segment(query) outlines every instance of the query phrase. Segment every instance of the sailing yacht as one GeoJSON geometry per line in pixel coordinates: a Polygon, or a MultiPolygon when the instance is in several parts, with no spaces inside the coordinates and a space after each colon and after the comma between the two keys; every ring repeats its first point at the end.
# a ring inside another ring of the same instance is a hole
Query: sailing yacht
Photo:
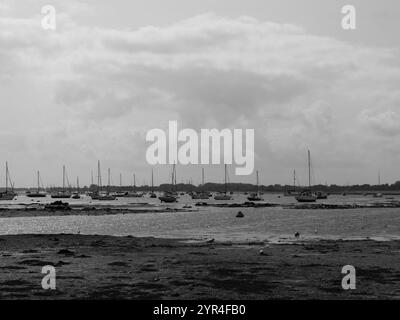
{"type": "MultiPolygon", "coordinates": [[[[170,191],[165,191],[163,195],[159,197],[159,200],[162,202],[170,203],[177,202],[177,200],[176,191],[172,190],[170,191]]],[[[172,177],[172,189],[176,188],[176,169],[175,164],[173,164],[172,177]]]]}
{"type": "Polygon", "coordinates": [[[192,194],[192,199],[209,199],[210,197],[209,193],[204,190],[205,183],[204,178],[204,168],[202,168],[202,191],[194,194],[192,194]]]}
{"type": "Polygon", "coordinates": [[[300,194],[298,193],[300,192],[296,191],[296,172],[297,171],[293,170],[293,188],[292,190],[288,189],[287,190],[285,186],[284,195],[285,197],[292,196],[296,196],[300,194]]]}
{"type": "Polygon", "coordinates": [[[98,161],[98,176],[97,191],[90,194],[91,198],[94,200],[115,200],[116,198],[115,196],[110,194],[109,192],[110,182],[110,169],[108,169],[108,183],[107,190],[108,191],[104,192],[100,189],[102,188],[101,176],[100,161],[98,161]]]}
{"type": "Polygon", "coordinates": [[[12,200],[16,197],[16,193],[13,190],[13,184],[9,176],[8,164],[6,161],[6,180],[5,191],[0,193],[0,201],[3,200],[12,200]],[[11,188],[11,190],[8,189],[8,182],[10,182],[11,188]]]}
{"type": "Polygon", "coordinates": [[[62,191],[58,191],[54,193],[51,194],[51,198],[62,199],[69,198],[71,197],[71,193],[70,192],[66,190],[65,185],[66,174],[65,171],[65,167],[63,164],[63,180],[62,191]]]}
{"type": "Polygon", "coordinates": [[[37,190],[36,192],[32,192],[28,191],[26,194],[27,197],[33,198],[46,197],[46,193],[40,192],[40,173],[41,172],[37,171],[37,190]]]}
{"type": "Polygon", "coordinates": [[[257,191],[256,193],[252,193],[247,199],[250,201],[259,201],[263,200],[259,195],[259,178],[258,171],[257,169],[256,174],[257,191]]]}
{"type": "Polygon", "coordinates": [[[305,190],[302,191],[299,195],[295,197],[298,202],[314,202],[317,200],[317,196],[311,192],[311,167],[310,152],[308,149],[308,174],[309,188],[305,190]]]}
{"type": "Polygon", "coordinates": [[[219,193],[216,195],[214,197],[215,200],[231,200],[232,198],[231,196],[227,194],[227,166],[225,163],[224,168],[225,169],[224,176],[224,192],[219,193]]]}
{"type": "Polygon", "coordinates": [[[144,193],[142,192],[137,192],[136,189],[136,181],[135,174],[133,175],[134,181],[134,187],[133,185],[134,190],[133,192],[129,192],[124,195],[124,197],[128,197],[139,198],[143,197],[144,193]]]}
{"type": "Polygon", "coordinates": [[[81,198],[80,194],[79,181],[79,177],[77,177],[77,191],[72,194],[71,198],[74,199],[79,199],[81,198]]]}

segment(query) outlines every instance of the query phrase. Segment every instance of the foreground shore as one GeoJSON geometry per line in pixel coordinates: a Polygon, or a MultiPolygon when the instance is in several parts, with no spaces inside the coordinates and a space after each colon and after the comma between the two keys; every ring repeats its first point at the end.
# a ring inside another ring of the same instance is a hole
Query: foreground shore
{"type": "Polygon", "coordinates": [[[54,235],[14,235],[0,236],[0,299],[7,299],[376,299],[400,299],[400,241],[382,242],[368,241],[330,241],[300,242],[292,244],[245,243],[241,244],[219,243],[212,241],[197,243],[181,240],[167,239],[58,234],[54,235]],[[357,290],[344,291],[341,286],[342,277],[341,268],[349,264],[356,268],[357,290]],[[42,277],[41,270],[44,265],[53,265],[56,269],[56,290],[44,291],[41,286],[42,277]]]}

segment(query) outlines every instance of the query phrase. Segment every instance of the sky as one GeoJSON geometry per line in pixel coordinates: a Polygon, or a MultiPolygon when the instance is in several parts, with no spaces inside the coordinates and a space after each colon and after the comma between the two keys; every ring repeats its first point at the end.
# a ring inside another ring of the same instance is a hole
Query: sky
{"type": "MultiPolygon", "coordinates": [[[[400,180],[400,38],[397,33],[400,28],[400,4],[396,1],[360,0],[356,1],[220,0],[152,0],[142,1],[68,0],[0,0],[0,164],[8,162],[15,187],[35,186],[36,170],[40,170],[44,185],[60,185],[62,181],[62,165],[66,165],[69,181],[74,182],[79,175],[82,186],[91,183],[91,171],[96,175],[97,160],[101,161],[104,182],[107,168],[111,168],[113,184],[119,184],[120,172],[124,184],[131,184],[135,172],[136,184],[149,183],[152,168],[155,174],[155,184],[169,182],[170,166],[148,166],[145,156],[149,144],[145,139],[147,131],[154,128],[167,129],[169,120],[177,120],[180,129],[223,128],[251,128],[255,130],[255,168],[259,170],[261,184],[291,183],[293,168],[297,171],[299,182],[306,183],[306,153],[311,149],[314,183],[343,184],[377,184],[379,170],[382,184],[400,180]],[[341,26],[341,7],[347,4],[355,5],[357,30],[344,30],[341,26]],[[41,25],[43,5],[53,5],[56,10],[57,30],[44,30],[41,25]]],[[[188,165],[177,167],[177,182],[201,182],[201,166],[188,165]]],[[[205,166],[206,181],[222,182],[224,172],[221,165],[205,166]]],[[[249,176],[235,176],[233,168],[229,168],[230,182],[255,182],[255,173],[249,176]]],[[[4,184],[5,172],[0,170],[0,185],[4,184]]]]}

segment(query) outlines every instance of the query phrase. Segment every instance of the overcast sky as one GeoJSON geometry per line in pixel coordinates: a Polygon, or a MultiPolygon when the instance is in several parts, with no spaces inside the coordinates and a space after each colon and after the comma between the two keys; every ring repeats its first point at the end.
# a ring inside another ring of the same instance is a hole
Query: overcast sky
{"type": "MultiPolygon", "coordinates": [[[[167,128],[168,120],[178,120],[179,128],[255,128],[256,168],[260,170],[260,179],[262,184],[291,183],[292,169],[297,169],[300,181],[305,182],[306,150],[311,149],[314,168],[314,182],[343,184],[376,183],[379,169],[382,183],[400,180],[400,36],[400,4],[396,1],[364,0],[360,1],[214,0],[157,0],[135,1],[111,0],[76,1],[0,0],[0,163],[8,160],[15,186],[35,185],[35,170],[40,169],[44,185],[61,184],[61,165],[66,164],[70,180],[79,175],[82,184],[90,183],[91,170],[95,171],[97,159],[101,159],[104,182],[107,168],[111,167],[114,183],[119,183],[119,173],[123,173],[123,183],[132,183],[132,173],[136,172],[137,184],[149,182],[151,169],[145,159],[147,129],[167,128]],[[341,6],[352,3],[357,8],[357,30],[346,31],[341,28],[341,6]],[[54,32],[41,28],[41,7],[47,4],[53,5],[57,11],[57,28],[54,32]]],[[[200,182],[201,168],[193,166],[178,166],[178,180],[200,182]]],[[[222,181],[223,171],[219,166],[206,167],[206,180],[218,182],[222,181]]],[[[169,167],[155,167],[156,184],[169,181],[169,167]]],[[[230,181],[255,182],[255,176],[235,177],[231,168],[230,181]]],[[[3,169],[0,186],[4,184],[3,169]]]]}

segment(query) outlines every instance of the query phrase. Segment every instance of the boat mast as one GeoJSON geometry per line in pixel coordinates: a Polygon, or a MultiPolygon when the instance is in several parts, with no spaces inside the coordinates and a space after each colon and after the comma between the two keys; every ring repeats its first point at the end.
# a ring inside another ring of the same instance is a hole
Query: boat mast
{"type": "Polygon", "coordinates": [[[122,175],[120,172],[120,187],[122,187],[122,175]]]}
{"type": "Polygon", "coordinates": [[[7,194],[8,186],[8,165],[6,161],[6,186],[5,191],[7,194]]]}
{"type": "Polygon", "coordinates": [[[225,191],[224,191],[226,195],[227,191],[227,166],[225,163],[224,177],[225,191]]]}
{"type": "Polygon", "coordinates": [[[256,173],[256,177],[257,191],[257,196],[259,193],[259,174],[257,169],[256,173]]]}
{"type": "Polygon", "coordinates": [[[296,187],[296,172],[294,168],[293,175],[293,190],[295,193],[295,187],[296,189],[295,185],[296,187]]]}
{"type": "Polygon", "coordinates": [[[134,189],[136,192],[136,183],[135,174],[133,174],[134,182],[134,189]]]}
{"type": "Polygon", "coordinates": [[[110,183],[110,168],[108,168],[108,180],[107,189],[107,193],[109,193],[110,183]]]}
{"type": "Polygon", "coordinates": [[[63,165],[63,184],[62,191],[64,194],[65,190],[65,165],[63,165]]]}
{"type": "Polygon", "coordinates": [[[202,168],[202,188],[203,194],[205,191],[205,187],[204,172],[204,168],[202,168]]]}
{"type": "Polygon", "coordinates": [[[153,170],[152,168],[151,181],[151,192],[154,193],[154,187],[153,174],[153,170]]]}
{"type": "Polygon", "coordinates": [[[39,193],[40,188],[39,184],[40,186],[40,174],[38,169],[37,174],[37,193],[39,193]]]}
{"type": "Polygon", "coordinates": [[[311,190],[311,170],[310,155],[310,150],[308,150],[308,173],[309,187],[311,190]]]}
{"type": "Polygon", "coordinates": [[[98,181],[97,185],[98,193],[100,192],[101,188],[101,173],[100,166],[100,162],[98,159],[98,181]]]}

